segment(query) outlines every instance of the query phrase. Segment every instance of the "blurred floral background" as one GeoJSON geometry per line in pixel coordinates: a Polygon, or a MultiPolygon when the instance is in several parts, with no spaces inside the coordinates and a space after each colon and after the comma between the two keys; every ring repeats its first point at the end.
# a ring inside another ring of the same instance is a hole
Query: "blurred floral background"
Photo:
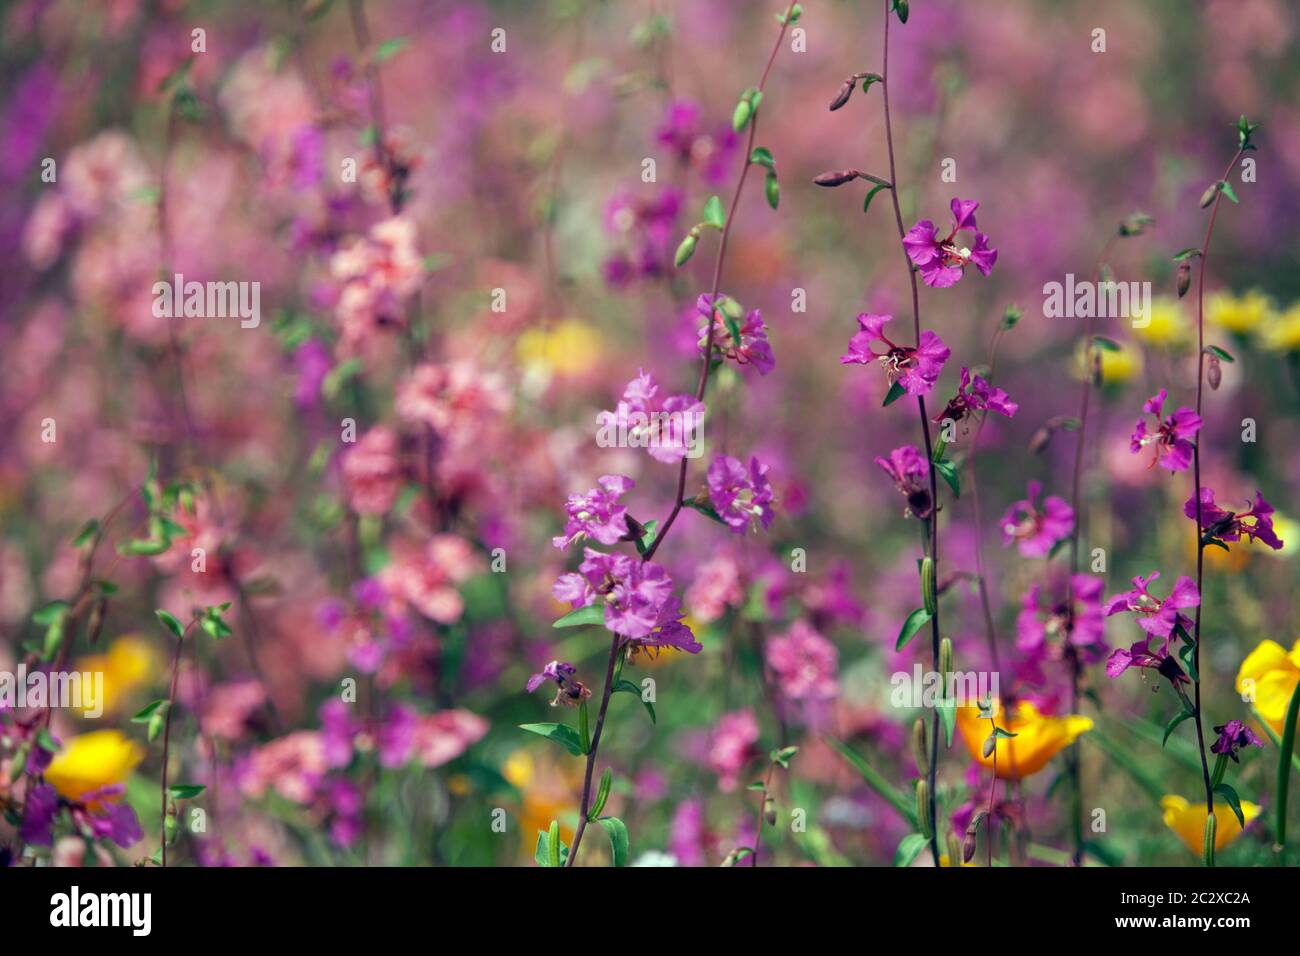
{"type": "MultiPolygon", "coordinates": [[[[518,725],[579,720],[525,685],[551,661],[571,663],[596,715],[611,637],[602,627],[552,628],[571,608],[551,588],[581,561],[582,541],[562,550],[566,499],[615,474],[636,482],[621,502],[642,525],[673,507],[678,469],[637,449],[600,447],[596,420],[644,370],[670,395],[693,392],[700,373],[700,295],[711,292],[718,234],[707,230],[681,269],[673,256],[713,195],[729,200],[747,156],[732,110],[760,77],[782,26],[780,3],[564,0],[552,2],[10,0],[0,5],[0,534],[0,671],[42,667],[104,673],[104,715],[0,705],[0,861],[11,865],[158,862],[209,865],[528,865],[553,820],[567,846],[579,821],[584,759],[518,725]],[[154,282],[260,282],[260,322],[157,315],[154,282]]],[[[1022,687],[1021,767],[994,785],[977,720],[964,712],[939,767],[939,832],[963,839],[976,808],[992,809],[972,864],[1066,865],[1073,849],[1069,762],[1077,756],[1089,865],[1193,865],[1201,855],[1201,765],[1190,721],[1161,741],[1181,703],[1158,673],[1110,679],[1100,660],[1084,669],[1072,719],[1070,675],[1059,657],[1026,658],[1024,617],[1064,584],[1069,555],[1007,546],[1003,514],[1037,481],[1043,498],[1071,499],[1075,417],[1086,371],[1084,320],[1044,316],[1044,284],[1107,271],[1154,288],[1150,326],[1099,318],[1101,370],[1085,441],[1079,506],[1082,558],[1112,597],[1157,569],[1161,596],[1197,564],[1188,482],[1129,449],[1144,401],[1167,388],[1169,412],[1193,404],[1197,378],[1196,294],[1178,297],[1176,252],[1202,243],[1201,196],[1233,155],[1241,113],[1257,124],[1254,174],[1219,211],[1205,279],[1205,338],[1231,354],[1202,410],[1202,476],[1226,509],[1263,494],[1283,549],[1245,540],[1205,550],[1201,663],[1206,729],[1240,719],[1259,737],[1232,769],[1249,825],[1219,815],[1225,863],[1269,861],[1281,716],[1300,675],[1296,494],[1300,480],[1300,14],[1287,0],[916,2],[890,35],[890,99],[903,220],[947,222],[949,200],[975,198],[998,267],[947,292],[921,288],[923,322],[953,350],[931,404],[939,412],[965,366],[991,374],[1020,407],[954,439],[981,496],[944,497],[939,519],[942,626],[962,671],[998,671],[1005,697],[1022,687]],[[1000,660],[992,661],[975,577],[986,582],[1000,660]],[[1117,227],[1139,211],[1154,220],[1121,239],[1117,227]]],[[[928,639],[894,647],[916,598],[917,527],[876,458],[918,439],[906,402],[886,409],[877,371],[839,363],[861,312],[909,315],[889,196],[812,184],[827,169],[889,175],[879,86],[826,110],[847,75],[881,70],[882,5],[810,0],[780,41],[758,112],[781,188],[773,210],[755,169],[733,213],[721,291],[761,315],[774,362],[724,360],[707,387],[706,457],[690,464],[686,496],[702,491],[716,456],[762,460],[773,497],[769,528],[727,527],[688,507],[659,553],[699,649],[630,655],[619,676],[654,696],[614,693],[595,770],[612,769],[605,813],[624,822],[630,847],[589,835],[582,864],[718,865],[757,845],[759,865],[890,865],[915,827],[913,708],[894,706],[890,675],[930,666],[928,639]]],[[[1107,652],[1140,638],[1131,616],[1106,617],[1107,652]]]]}

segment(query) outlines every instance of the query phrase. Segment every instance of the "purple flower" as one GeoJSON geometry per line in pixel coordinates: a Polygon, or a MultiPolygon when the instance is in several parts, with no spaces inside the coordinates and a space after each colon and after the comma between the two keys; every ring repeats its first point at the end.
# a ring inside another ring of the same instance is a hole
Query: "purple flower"
{"type": "Polygon", "coordinates": [[[878,456],[875,461],[892,479],[896,487],[906,498],[909,512],[919,519],[927,519],[931,514],[932,502],[929,484],[930,465],[916,447],[908,445],[893,449],[888,459],[878,456]]]}
{"type": "Polygon", "coordinates": [[[1069,598],[1043,607],[1041,599],[1043,590],[1035,583],[1027,593],[1017,619],[1017,647],[1031,657],[1038,657],[1046,651],[1050,640],[1068,645],[1081,655],[1084,663],[1092,663],[1100,659],[1107,649],[1104,639],[1104,622],[1101,603],[1104,583],[1101,578],[1083,574],[1075,574],[1070,577],[1069,598]]]}
{"type": "Polygon", "coordinates": [[[1238,749],[1247,746],[1264,747],[1263,741],[1242,721],[1233,719],[1221,726],[1214,727],[1214,732],[1219,734],[1219,739],[1210,747],[1213,753],[1229,756],[1235,762],[1240,762],[1237,753],[1238,749]]]}
{"type": "Polygon", "coordinates": [[[1168,597],[1162,600],[1149,593],[1149,585],[1161,576],[1158,572],[1152,572],[1147,578],[1139,576],[1132,579],[1133,589],[1110,598],[1104,609],[1107,616],[1125,612],[1136,613],[1139,626],[1150,635],[1164,638],[1167,646],[1170,638],[1179,625],[1185,630],[1190,629],[1191,621],[1187,616],[1180,613],[1180,609],[1200,605],[1200,595],[1194,582],[1188,576],[1180,576],[1168,597]]]}
{"type": "Polygon", "coordinates": [[[31,845],[52,846],[53,840],[53,824],[59,808],[59,800],[57,792],[52,785],[43,783],[32,787],[27,796],[20,831],[20,838],[31,845]]]}
{"type": "Polygon", "coordinates": [[[643,447],[657,460],[667,463],[679,462],[697,448],[706,405],[689,395],[675,395],[662,400],[659,396],[659,387],[652,374],[641,371],[626,387],[622,398],[614,411],[601,411],[598,416],[598,443],[603,447],[643,447]]]}
{"type": "MultiPolygon", "coordinates": [[[[1239,541],[1243,536],[1253,541],[1261,541],[1274,550],[1282,549],[1284,542],[1277,537],[1273,526],[1272,517],[1274,510],[1258,490],[1249,510],[1241,513],[1235,513],[1219,508],[1215,502],[1215,492],[1207,487],[1202,487],[1200,495],[1200,530],[1206,538],[1220,543],[1239,541]]],[[[1184,504],[1184,514],[1193,520],[1197,519],[1197,503],[1194,495],[1184,504]]]]}
{"type": "MultiPolygon", "coordinates": [[[[775,367],[774,354],[767,337],[767,330],[759,310],[751,310],[741,322],[734,319],[734,331],[726,313],[728,298],[720,293],[714,308],[710,309],[710,295],[701,293],[697,301],[697,311],[706,321],[699,333],[699,348],[702,355],[709,341],[709,318],[712,313],[713,330],[712,337],[713,345],[724,358],[730,359],[740,365],[751,365],[762,375],[768,375],[775,367]]],[[[738,306],[735,311],[739,314],[738,306]]]]}
{"type": "Polygon", "coordinates": [[[1129,649],[1120,648],[1115,650],[1107,661],[1106,668],[1107,676],[1113,679],[1117,677],[1130,667],[1153,669],[1168,679],[1173,686],[1181,691],[1180,685],[1192,683],[1173,657],[1169,655],[1167,645],[1154,653],[1149,646],[1149,638],[1134,643],[1129,649]]]}
{"type": "Polygon", "coordinates": [[[981,410],[996,412],[1008,418],[1013,417],[1018,409],[1018,403],[1010,400],[1008,394],[1002,389],[993,387],[981,376],[971,376],[969,369],[962,367],[960,374],[960,383],[956,396],[951,400],[940,414],[931,420],[938,423],[950,418],[953,422],[960,422],[972,412],[981,410]]]}
{"type": "Polygon", "coordinates": [[[754,524],[760,524],[765,529],[770,526],[774,516],[772,505],[774,495],[767,477],[768,467],[752,456],[748,471],[738,459],[728,456],[719,456],[711,464],[706,475],[710,501],[724,522],[736,533],[742,533],[754,524]]]}
{"type": "Polygon", "coordinates": [[[527,692],[532,693],[547,680],[554,681],[557,686],[557,693],[550,706],[556,706],[562,702],[573,707],[580,702],[591,697],[591,691],[574,678],[577,669],[570,663],[553,660],[539,672],[532,674],[526,685],[527,692]]]}
{"type": "Polygon", "coordinates": [[[891,386],[896,382],[911,396],[923,396],[930,393],[950,353],[938,335],[929,330],[922,331],[917,348],[896,345],[883,334],[883,325],[892,320],[892,316],[863,313],[856,317],[861,330],[850,339],[849,351],[840,358],[841,364],[869,364],[878,361],[884,369],[891,386]],[[885,348],[883,352],[875,352],[871,346],[878,341],[885,348]]]}
{"type": "Polygon", "coordinates": [[[701,648],[688,627],[680,623],[681,613],[679,603],[673,593],[672,580],[661,565],[619,554],[607,554],[587,548],[578,572],[562,575],[551,591],[557,599],[568,602],[576,609],[604,602],[604,625],[611,631],[630,640],[634,645],[649,647],[668,646],[697,653],[701,648]]]}
{"type": "Polygon", "coordinates": [[[973,264],[985,276],[989,275],[997,259],[997,251],[989,247],[987,236],[977,230],[974,212],[979,204],[975,201],[954,198],[951,203],[953,227],[946,239],[939,239],[937,229],[931,220],[920,220],[902,240],[907,254],[919,270],[924,282],[931,287],[946,288],[956,284],[961,279],[967,264],[973,264]],[[973,248],[959,247],[954,241],[957,233],[964,230],[975,231],[975,243],[973,248]]]}
{"type": "Polygon", "coordinates": [[[1130,442],[1130,451],[1135,454],[1148,445],[1155,444],[1156,452],[1149,467],[1159,464],[1173,472],[1189,469],[1192,462],[1194,446],[1191,440],[1201,427],[1202,420],[1191,408],[1181,407],[1167,418],[1161,419],[1162,407],[1168,392],[1163,388],[1144,404],[1143,408],[1146,413],[1156,416],[1157,424],[1154,433],[1149,433],[1145,419],[1137,420],[1130,442]]]}
{"type": "Polygon", "coordinates": [[[1042,510],[1038,510],[1037,499],[1041,491],[1041,482],[1029,481],[1026,498],[1012,503],[1002,517],[1000,524],[1003,534],[1004,546],[1016,542],[1019,553],[1026,558],[1044,557],[1050,554],[1055,545],[1070,535],[1074,526],[1074,511],[1061,497],[1050,496],[1045,499],[1042,510]]]}
{"type": "Polygon", "coordinates": [[[603,545],[612,545],[629,534],[626,509],[618,501],[619,497],[632,489],[636,485],[630,477],[606,474],[598,479],[599,488],[592,488],[585,494],[570,494],[565,507],[567,518],[564,535],[552,538],[555,548],[564,549],[579,538],[589,537],[603,545]]]}

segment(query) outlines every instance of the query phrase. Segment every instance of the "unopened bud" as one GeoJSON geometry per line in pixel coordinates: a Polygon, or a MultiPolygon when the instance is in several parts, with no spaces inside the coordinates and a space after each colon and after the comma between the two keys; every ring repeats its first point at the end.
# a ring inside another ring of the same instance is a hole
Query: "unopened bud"
{"type": "Polygon", "coordinates": [[[178,832],[178,822],[173,807],[173,811],[168,813],[164,821],[164,834],[166,843],[170,845],[174,843],[178,832]]]}
{"type": "Polygon", "coordinates": [[[1046,425],[1039,428],[1032,436],[1028,448],[1031,454],[1041,454],[1049,445],[1054,434],[1054,430],[1046,425]]]}
{"type": "Polygon", "coordinates": [[[919,718],[914,722],[912,737],[912,743],[914,759],[918,773],[923,776],[928,774],[929,767],[927,730],[923,718],[919,718]]]}
{"type": "Polygon", "coordinates": [[[1203,861],[1206,866],[1214,866],[1217,821],[1215,815],[1212,813],[1207,816],[1205,824],[1203,848],[1203,861]]]}
{"type": "Polygon", "coordinates": [[[775,826],[777,821],[777,811],[775,802],[770,795],[764,798],[763,809],[764,816],[766,823],[770,826],[775,826]]]}
{"type": "Polygon", "coordinates": [[[943,638],[940,645],[939,666],[940,673],[946,679],[949,674],[953,672],[953,646],[950,638],[943,638]]]}
{"type": "Polygon", "coordinates": [[[1178,298],[1184,297],[1190,287],[1191,281],[1191,266],[1189,261],[1185,260],[1179,263],[1176,280],[1178,298]]]}
{"type": "Polygon", "coordinates": [[[937,599],[934,562],[931,557],[927,556],[922,559],[920,570],[921,584],[924,607],[927,613],[932,616],[937,613],[937,599]]]}
{"type": "Polygon", "coordinates": [[[836,187],[852,181],[860,177],[860,171],[855,169],[845,169],[826,172],[818,176],[813,180],[815,184],[824,187],[836,187]]]}
{"type": "Polygon", "coordinates": [[[733,850],[725,857],[721,865],[723,867],[734,867],[736,864],[738,855],[736,850],[733,850]]]}
{"type": "Polygon", "coordinates": [[[997,738],[996,734],[992,733],[984,740],[982,751],[984,759],[990,758],[994,753],[996,746],[996,742],[997,738]]]}
{"type": "Polygon", "coordinates": [[[152,743],[161,735],[165,727],[166,716],[170,706],[170,701],[165,701],[150,715],[147,727],[147,740],[152,743]]]}
{"type": "Polygon", "coordinates": [[[93,645],[97,642],[102,632],[108,603],[107,598],[101,597],[94,602],[87,624],[88,642],[93,645]]]}
{"type": "Polygon", "coordinates": [[[981,825],[987,816],[987,811],[980,810],[970,821],[963,839],[962,850],[962,861],[969,863],[973,858],[977,848],[978,832],[981,825]]]}
{"type": "Polygon", "coordinates": [[[841,108],[848,102],[853,92],[856,85],[856,78],[851,78],[846,80],[836,96],[829,105],[829,111],[835,111],[841,108]]]}
{"type": "Polygon", "coordinates": [[[675,266],[679,268],[688,262],[693,255],[697,245],[697,237],[693,231],[682,240],[677,249],[675,256],[675,266]]]}
{"type": "Polygon", "coordinates": [[[739,132],[744,129],[752,117],[753,109],[751,102],[748,98],[742,98],[737,104],[733,113],[732,123],[734,132],[739,132]]]}
{"type": "Polygon", "coordinates": [[[1220,361],[1217,355],[1211,353],[1208,357],[1208,365],[1206,373],[1207,380],[1212,390],[1216,390],[1220,387],[1222,374],[1220,361]]]}
{"type": "Polygon", "coordinates": [[[916,792],[916,806],[919,832],[928,840],[933,836],[933,818],[931,814],[929,785],[927,780],[918,780],[916,792]]]}
{"type": "Polygon", "coordinates": [[[1221,187],[1220,183],[1216,182],[1206,189],[1200,198],[1199,205],[1202,209],[1206,208],[1212,204],[1221,187]]]}
{"type": "Polygon", "coordinates": [[[949,831],[946,842],[949,866],[957,867],[959,858],[962,862],[968,862],[964,853],[964,848],[954,832],[949,831]]]}

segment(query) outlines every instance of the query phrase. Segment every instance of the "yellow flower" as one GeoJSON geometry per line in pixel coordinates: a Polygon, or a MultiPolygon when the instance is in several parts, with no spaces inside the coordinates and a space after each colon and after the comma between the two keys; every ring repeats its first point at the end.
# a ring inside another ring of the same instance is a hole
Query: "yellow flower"
{"type": "Polygon", "coordinates": [[[126,635],[113,642],[104,654],[91,655],[81,659],[79,669],[84,672],[102,672],[104,676],[103,693],[103,706],[105,713],[115,713],[122,710],[136,691],[149,684],[158,671],[160,663],[159,657],[151,644],[138,636],[126,635]]]}
{"type": "Polygon", "coordinates": [[[520,823],[523,845],[521,850],[530,860],[534,851],[539,831],[547,831],[552,820],[559,820],[561,840],[570,846],[575,831],[564,823],[564,817],[575,813],[582,780],[581,762],[571,761],[572,767],[557,764],[548,756],[537,755],[532,750],[517,750],[509,756],[502,767],[502,775],[521,792],[520,823]]]}
{"type": "Polygon", "coordinates": [[[1289,352],[1300,351],[1300,303],[1297,303],[1276,318],[1259,333],[1264,347],[1277,351],[1289,352]]]}
{"type": "Polygon", "coordinates": [[[1268,297],[1257,291],[1248,291],[1238,298],[1227,292],[1221,292],[1210,297],[1206,304],[1206,318],[1213,324],[1235,333],[1246,333],[1265,325],[1274,318],[1273,304],[1268,297]]]}
{"type": "Polygon", "coordinates": [[[1134,327],[1133,334],[1148,344],[1160,346],[1175,346],[1185,344],[1191,340],[1191,322],[1178,300],[1167,297],[1158,297],[1151,302],[1150,308],[1149,323],[1142,327],[1134,327]]]}
{"type": "MultiPolygon", "coordinates": [[[[1131,343],[1121,343],[1121,348],[1118,352],[1099,347],[1098,352],[1101,358],[1101,371],[1103,384],[1119,384],[1133,379],[1141,372],[1143,365],[1140,353],[1131,343]]],[[[1075,376],[1081,379],[1086,375],[1085,352],[1085,343],[1081,341],[1075,353],[1075,376]]]]}
{"type": "Polygon", "coordinates": [[[1243,660],[1234,685],[1244,699],[1251,701],[1262,718],[1277,734],[1281,734],[1285,715],[1291,698],[1300,682],[1300,639],[1296,642],[1289,655],[1281,644],[1266,638],[1243,660]]]}
{"type": "MultiPolygon", "coordinates": [[[[1202,855],[1204,847],[1204,832],[1207,815],[1203,801],[1192,804],[1184,797],[1176,795],[1166,795],[1162,798],[1163,818],[1165,823],[1194,854],[1202,855]]],[[[1216,803],[1215,850],[1221,850],[1238,837],[1243,829],[1234,812],[1226,806],[1216,803]]],[[[1241,812],[1248,825],[1262,810],[1258,805],[1241,800],[1241,812]]]]}
{"type": "Polygon", "coordinates": [[[600,360],[602,350],[598,333],[594,328],[575,319],[569,319],[560,322],[550,329],[533,328],[526,331],[520,336],[517,347],[518,358],[524,366],[559,375],[578,375],[595,367],[600,360]]]}
{"type": "Polygon", "coordinates": [[[1079,715],[1053,716],[1043,715],[1033,703],[1023,700],[1015,703],[1009,714],[1004,714],[1001,702],[994,699],[993,712],[997,726],[1017,736],[1013,738],[998,738],[994,752],[985,758],[982,749],[992,729],[987,719],[981,717],[977,704],[957,708],[957,727],[972,757],[986,768],[992,769],[996,760],[996,776],[1002,779],[1020,779],[1040,771],[1052,757],[1075,741],[1080,734],[1092,729],[1093,720],[1079,715]]]}
{"type": "Polygon", "coordinates": [[[71,800],[79,800],[87,793],[108,786],[121,784],[133,768],[143,759],[145,749],[119,731],[109,729],[76,736],[65,742],[45,772],[45,778],[62,795],[71,800]]]}

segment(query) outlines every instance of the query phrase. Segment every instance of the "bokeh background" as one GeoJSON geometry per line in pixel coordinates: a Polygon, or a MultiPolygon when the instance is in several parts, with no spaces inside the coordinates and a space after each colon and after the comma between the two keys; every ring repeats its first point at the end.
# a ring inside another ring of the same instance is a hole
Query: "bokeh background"
{"type": "MultiPolygon", "coordinates": [[[[0,759],[0,840],[10,860],[133,862],[158,848],[160,748],[130,716],[167,693],[173,642],[153,614],[229,603],[230,636],[187,639],[174,716],[170,778],[205,785],[206,832],[181,834],[172,863],[505,865],[531,863],[538,829],[575,825],[583,762],[517,724],[568,718],[523,685],[547,660],[571,660],[598,694],[609,637],[598,628],[555,630],[551,583],[574,562],[552,546],[566,497],[615,472],[637,480],[628,505],[642,521],[668,512],[677,471],[635,450],[597,448],[594,422],[641,368],[673,392],[693,391],[698,371],[696,296],[710,290],[715,236],[679,271],[672,253],[711,195],[729,198],[744,157],[729,120],[739,92],[757,82],[776,36],[778,4],[741,2],[176,2],[20,0],[0,4],[0,667],[12,671],[43,639],[35,613],[102,577],[116,585],[94,643],[84,614],[65,640],[68,665],[106,672],[109,711],[96,721],[57,711],[49,730],[64,748],[82,739],[71,776],[123,786],[145,836],[128,847],[65,838],[19,853],[20,767],[0,759]],[[175,271],[189,279],[261,282],[261,324],[154,317],[151,284],[175,271]],[[152,469],[167,497],[170,547],[161,555],[119,556],[118,546],[153,531],[140,489],[152,469]],[[77,533],[93,517],[106,529],[88,573],[77,533]]],[[[950,396],[960,365],[980,366],[1008,305],[1024,317],[999,343],[995,378],[1021,405],[1014,420],[989,420],[975,460],[984,515],[977,532],[969,494],[943,507],[940,576],[973,571],[980,541],[1003,657],[1014,662],[1015,619],[1026,593],[1065,566],[1004,548],[997,519],[1031,480],[1068,499],[1075,440],[1063,432],[1037,455],[1027,446],[1045,420],[1078,413],[1082,320],[1043,317],[1043,283],[1088,276],[1121,220],[1140,209],[1155,223],[1106,255],[1116,278],[1154,283],[1153,324],[1097,323],[1123,349],[1106,354],[1085,457],[1083,552],[1106,549],[1106,594],[1157,568],[1167,584],[1195,566],[1186,477],[1148,468],[1127,442],[1143,401],[1163,386],[1177,405],[1192,404],[1196,365],[1194,296],[1176,298],[1172,254],[1202,241],[1201,194],[1233,155],[1239,114],[1259,123],[1256,179],[1220,210],[1206,281],[1206,337],[1236,355],[1205,402],[1205,474],[1223,504],[1264,492],[1287,548],[1208,552],[1204,657],[1207,724],[1252,717],[1232,685],[1243,658],[1264,638],[1290,648],[1297,634],[1296,495],[1300,461],[1300,275],[1295,268],[1300,191],[1300,15],[1287,0],[913,2],[909,23],[891,27],[892,102],[904,219],[946,221],[951,197],[973,198],[999,260],[992,276],[922,293],[922,317],[954,350],[936,395],[950,396]]],[[[714,865],[753,840],[759,799],[744,786],[766,774],[771,747],[801,747],[772,785],[781,820],[763,833],[762,864],[888,865],[910,827],[823,739],[843,739],[903,793],[916,775],[908,739],[915,711],[890,706],[890,675],[929,660],[925,640],[894,653],[899,624],[916,603],[917,530],[874,458],[916,438],[908,403],[884,408],[878,371],[839,364],[859,312],[909,310],[886,195],[865,214],[857,187],[818,190],[815,175],[846,166],[888,175],[879,87],[832,113],[826,107],[847,74],[881,69],[881,5],[809,0],[799,23],[807,49],[780,48],[761,107],[757,142],[774,152],[782,191],[774,212],[753,175],[738,208],[721,289],[764,317],[777,359],[771,375],[724,365],[709,392],[708,452],[767,461],[779,504],[772,529],[740,536],[687,511],[662,551],[704,651],[629,664],[629,675],[656,681],[655,723],[630,695],[615,695],[599,764],[615,770],[609,810],[628,823],[633,862],[714,865]],[[797,700],[763,665],[772,641],[810,627],[835,650],[817,665],[832,691],[797,700]]],[[[1162,821],[1161,792],[1197,798],[1200,775],[1189,723],[1162,750],[1159,737],[1178,703],[1153,680],[1108,680],[1098,665],[1085,675],[1084,809],[1107,814],[1091,863],[1192,865],[1198,856],[1162,821]]],[[[1014,788],[997,853],[1013,863],[1054,864],[1069,856],[1069,806],[1062,754],[1014,788]]],[[[958,579],[944,596],[945,629],[965,670],[989,667],[978,598],[958,579]]],[[[944,817],[988,796],[988,785],[959,737],[942,758],[944,817]]],[[[1276,749],[1250,749],[1234,779],[1243,798],[1270,807],[1276,749]]],[[[1269,858],[1263,820],[1224,851],[1232,863],[1269,858]]],[[[24,714],[0,711],[1,758],[22,740],[24,714]]],[[[1132,619],[1111,618],[1109,645],[1136,640],[1132,619]]],[[[607,845],[589,834],[584,862],[608,861],[607,845]]]]}

